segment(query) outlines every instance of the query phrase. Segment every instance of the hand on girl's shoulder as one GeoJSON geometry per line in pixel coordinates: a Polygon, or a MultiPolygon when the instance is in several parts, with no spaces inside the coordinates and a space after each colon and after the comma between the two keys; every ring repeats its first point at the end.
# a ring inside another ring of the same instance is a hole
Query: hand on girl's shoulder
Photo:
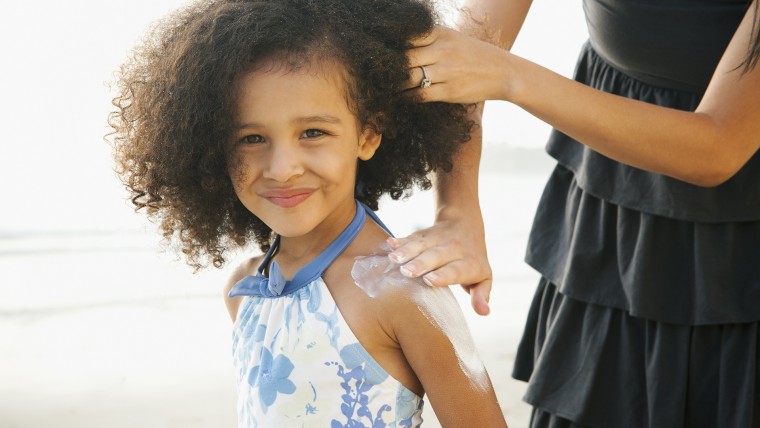
{"type": "Polygon", "coordinates": [[[378,303],[382,317],[386,320],[405,357],[421,384],[443,426],[505,427],[506,424],[488,375],[475,346],[460,306],[449,287],[432,287],[417,279],[408,278],[401,273],[399,265],[391,261],[384,252],[368,256],[356,257],[351,273],[355,284],[378,303]]]}
{"type": "Polygon", "coordinates": [[[443,321],[435,319],[443,316],[460,324],[468,335],[466,324],[460,306],[449,287],[432,287],[426,284],[419,278],[410,278],[402,274],[400,265],[390,260],[386,251],[380,251],[371,255],[355,257],[351,272],[351,276],[355,285],[371,298],[381,307],[381,311],[393,324],[394,329],[412,329],[427,328],[423,324],[436,328],[443,321]]]}
{"type": "Polygon", "coordinates": [[[223,297],[227,309],[233,322],[235,322],[242,297],[229,298],[229,293],[234,286],[241,280],[247,276],[254,275],[258,267],[263,260],[264,255],[250,258],[240,263],[231,273],[223,289],[223,297]]]}

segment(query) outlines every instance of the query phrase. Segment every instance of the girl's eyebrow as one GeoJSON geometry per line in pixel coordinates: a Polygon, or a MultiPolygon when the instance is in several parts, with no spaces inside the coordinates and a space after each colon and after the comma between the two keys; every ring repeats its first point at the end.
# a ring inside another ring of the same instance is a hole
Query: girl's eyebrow
{"type": "Polygon", "coordinates": [[[245,123],[237,124],[235,127],[236,130],[247,129],[254,129],[259,128],[262,126],[258,123],[252,122],[249,122],[245,123]]]}
{"type": "MultiPolygon", "coordinates": [[[[321,115],[316,115],[301,117],[294,119],[292,123],[298,123],[298,124],[319,122],[326,123],[334,124],[338,124],[342,123],[341,119],[327,114],[321,115]]],[[[255,129],[265,126],[257,122],[245,122],[247,123],[242,123],[235,126],[235,130],[248,129],[255,129]]]]}
{"type": "Polygon", "coordinates": [[[324,114],[322,115],[317,115],[302,117],[295,120],[294,122],[300,123],[315,122],[322,122],[336,124],[342,123],[340,119],[334,116],[324,114]]]}

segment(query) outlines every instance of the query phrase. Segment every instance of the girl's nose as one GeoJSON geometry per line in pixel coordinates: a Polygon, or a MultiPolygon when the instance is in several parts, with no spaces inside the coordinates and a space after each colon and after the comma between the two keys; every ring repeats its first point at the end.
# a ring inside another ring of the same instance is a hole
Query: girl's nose
{"type": "Polygon", "coordinates": [[[300,153],[296,144],[282,144],[274,143],[269,153],[268,163],[264,170],[264,177],[270,179],[280,182],[285,182],[304,173],[304,168],[301,159],[300,153]]]}

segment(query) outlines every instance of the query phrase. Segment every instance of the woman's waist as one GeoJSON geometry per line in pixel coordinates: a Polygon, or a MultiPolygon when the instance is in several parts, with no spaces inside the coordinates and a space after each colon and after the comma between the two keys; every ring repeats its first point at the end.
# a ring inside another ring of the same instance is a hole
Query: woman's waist
{"type": "Polygon", "coordinates": [[[736,175],[721,185],[713,187],[701,187],[663,175],[646,171],[620,163],[600,154],[563,134],[553,131],[546,151],[564,167],[573,172],[575,181],[587,193],[616,205],[650,214],[685,221],[711,223],[740,222],[760,220],[760,153],[754,155],[736,175]]]}
{"type": "Polygon", "coordinates": [[[550,179],[538,208],[526,255],[526,261],[559,287],[561,292],[576,299],[629,311],[632,315],[671,323],[691,325],[758,321],[760,316],[760,265],[756,259],[760,251],[760,216],[753,221],[707,223],[680,220],[647,213],[621,206],[589,194],[578,183],[573,172],[559,165],[550,179]]]}

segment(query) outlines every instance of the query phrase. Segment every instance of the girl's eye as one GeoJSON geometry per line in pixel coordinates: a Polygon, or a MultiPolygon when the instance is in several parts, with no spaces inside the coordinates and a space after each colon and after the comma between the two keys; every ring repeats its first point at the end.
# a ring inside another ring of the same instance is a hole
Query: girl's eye
{"type": "Polygon", "coordinates": [[[321,137],[321,136],[326,135],[326,132],[316,129],[309,129],[305,131],[304,131],[301,138],[305,138],[309,139],[321,137]]]}
{"type": "Polygon", "coordinates": [[[240,141],[241,143],[246,144],[260,144],[264,142],[264,138],[260,135],[250,135],[243,137],[240,141]]]}

